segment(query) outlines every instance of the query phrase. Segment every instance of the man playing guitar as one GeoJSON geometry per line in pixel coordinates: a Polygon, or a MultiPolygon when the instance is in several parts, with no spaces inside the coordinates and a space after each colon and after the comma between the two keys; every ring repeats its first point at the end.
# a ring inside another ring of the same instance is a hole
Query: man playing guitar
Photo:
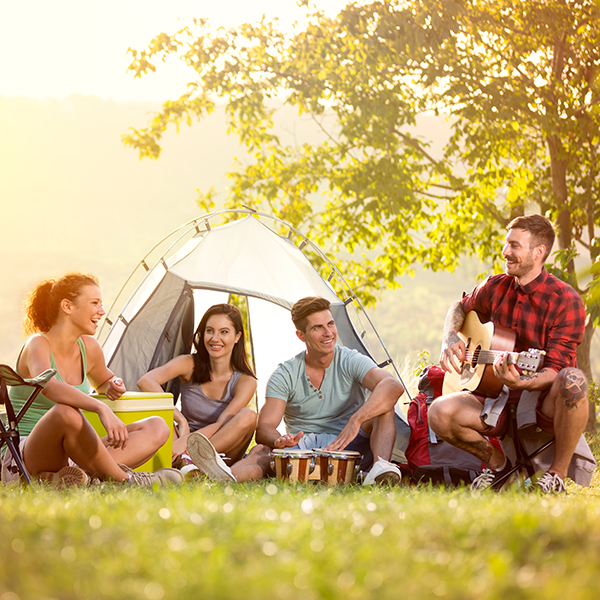
{"type": "MultiPolygon", "coordinates": [[[[500,352],[493,364],[494,375],[508,390],[508,402],[517,403],[524,391],[538,393],[536,417],[538,427],[555,435],[555,455],[549,470],[535,483],[544,492],[565,492],[564,480],[577,445],[588,419],[588,384],[582,372],[576,368],[576,350],[583,337],[585,322],[585,312],[582,300],[572,287],[554,277],[545,270],[544,263],[551,251],[556,236],[551,223],[542,215],[519,216],[510,223],[502,252],[505,262],[505,274],[491,276],[450,308],[445,323],[440,360],[442,369],[459,373],[466,358],[466,344],[458,335],[469,311],[475,310],[483,322],[491,321],[500,327],[513,330],[516,334],[515,351],[525,351],[532,347],[546,351],[543,369],[533,373],[523,374],[509,361],[507,352],[500,352]]],[[[487,467],[472,485],[473,489],[486,489],[512,467],[501,451],[492,445],[484,436],[493,429],[481,417],[484,397],[476,391],[463,390],[442,396],[434,401],[429,409],[429,423],[436,434],[449,443],[478,456],[487,467]]]]}

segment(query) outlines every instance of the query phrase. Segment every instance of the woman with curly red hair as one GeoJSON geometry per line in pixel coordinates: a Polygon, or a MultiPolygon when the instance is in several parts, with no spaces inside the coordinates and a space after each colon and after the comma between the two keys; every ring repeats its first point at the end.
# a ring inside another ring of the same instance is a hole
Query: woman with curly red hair
{"type": "MultiPolygon", "coordinates": [[[[45,281],[35,286],[26,299],[24,325],[26,334],[30,334],[18,357],[16,370],[24,378],[34,378],[51,367],[57,372],[23,417],[19,426],[21,436],[20,445],[24,462],[29,472],[39,479],[64,484],[84,484],[90,475],[99,479],[148,485],[182,481],[182,474],[171,468],[152,473],[138,473],[132,470],[150,459],[169,437],[169,427],[161,417],[153,417],[125,426],[105,403],[90,396],[90,384],[98,392],[115,401],[126,391],[122,381],[107,368],[102,350],[94,335],[104,312],[98,280],[92,275],[70,273],[56,280],[45,281]],[[83,410],[96,413],[108,434],[101,439],[84,415],[83,410]]],[[[13,481],[20,478],[10,453],[5,453],[2,460],[2,482],[13,481]]],[[[17,386],[10,389],[11,402],[18,411],[28,397],[28,390],[17,386]]]]}

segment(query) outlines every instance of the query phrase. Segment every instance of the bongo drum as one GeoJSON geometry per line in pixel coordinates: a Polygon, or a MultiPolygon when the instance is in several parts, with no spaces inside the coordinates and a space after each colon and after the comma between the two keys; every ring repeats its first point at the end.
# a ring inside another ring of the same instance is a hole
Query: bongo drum
{"type": "Polygon", "coordinates": [[[272,458],[271,463],[271,467],[278,479],[293,482],[307,482],[315,467],[315,453],[309,450],[287,449],[273,449],[270,455],[272,458]]]}
{"type": "Polygon", "coordinates": [[[320,481],[329,485],[348,484],[352,483],[355,479],[360,469],[360,463],[362,456],[359,452],[353,451],[327,451],[320,449],[314,449],[313,452],[315,453],[320,470],[320,481]]]}

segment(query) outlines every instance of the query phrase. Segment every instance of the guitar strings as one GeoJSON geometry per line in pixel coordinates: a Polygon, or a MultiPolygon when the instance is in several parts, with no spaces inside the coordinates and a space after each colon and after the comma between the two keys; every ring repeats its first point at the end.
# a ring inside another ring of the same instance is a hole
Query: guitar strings
{"type": "MultiPolygon", "coordinates": [[[[497,356],[501,355],[503,351],[486,350],[478,349],[474,351],[466,351],[466,358],[465,362],[475,362],[479,364],[485,363],[489,364],[489,361],[493,362],[497,356]]],[[[514,353],[509,353],[509,363],[514,353]]]]}

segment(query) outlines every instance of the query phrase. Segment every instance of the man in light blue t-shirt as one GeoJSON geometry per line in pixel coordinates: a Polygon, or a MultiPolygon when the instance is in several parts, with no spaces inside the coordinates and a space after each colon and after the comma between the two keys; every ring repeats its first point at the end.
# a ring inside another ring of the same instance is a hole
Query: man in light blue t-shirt
{"type": "Polygon", "coordinates": [[[363,483],[399,483],[401,476],[399,468],[390,462],[396,435],[394,407],[404,390],[400,382],[388,372],[378,367],[371,358],[348,348],[336,345],[337,331],[328,300],[316,297],[309,297],[298,301],[291,309],[297,336],[306,344],[306,350],[278,366],[267,384],[265,404],[260,412],[256,437],[258,443],[274,448],[322,448],[333,451],[344,450],[356,450],[365,456],[361,468],[371,467],[363,483]],[[287,433],[283,436],[276,430],[283,419],[287,433]]]}

